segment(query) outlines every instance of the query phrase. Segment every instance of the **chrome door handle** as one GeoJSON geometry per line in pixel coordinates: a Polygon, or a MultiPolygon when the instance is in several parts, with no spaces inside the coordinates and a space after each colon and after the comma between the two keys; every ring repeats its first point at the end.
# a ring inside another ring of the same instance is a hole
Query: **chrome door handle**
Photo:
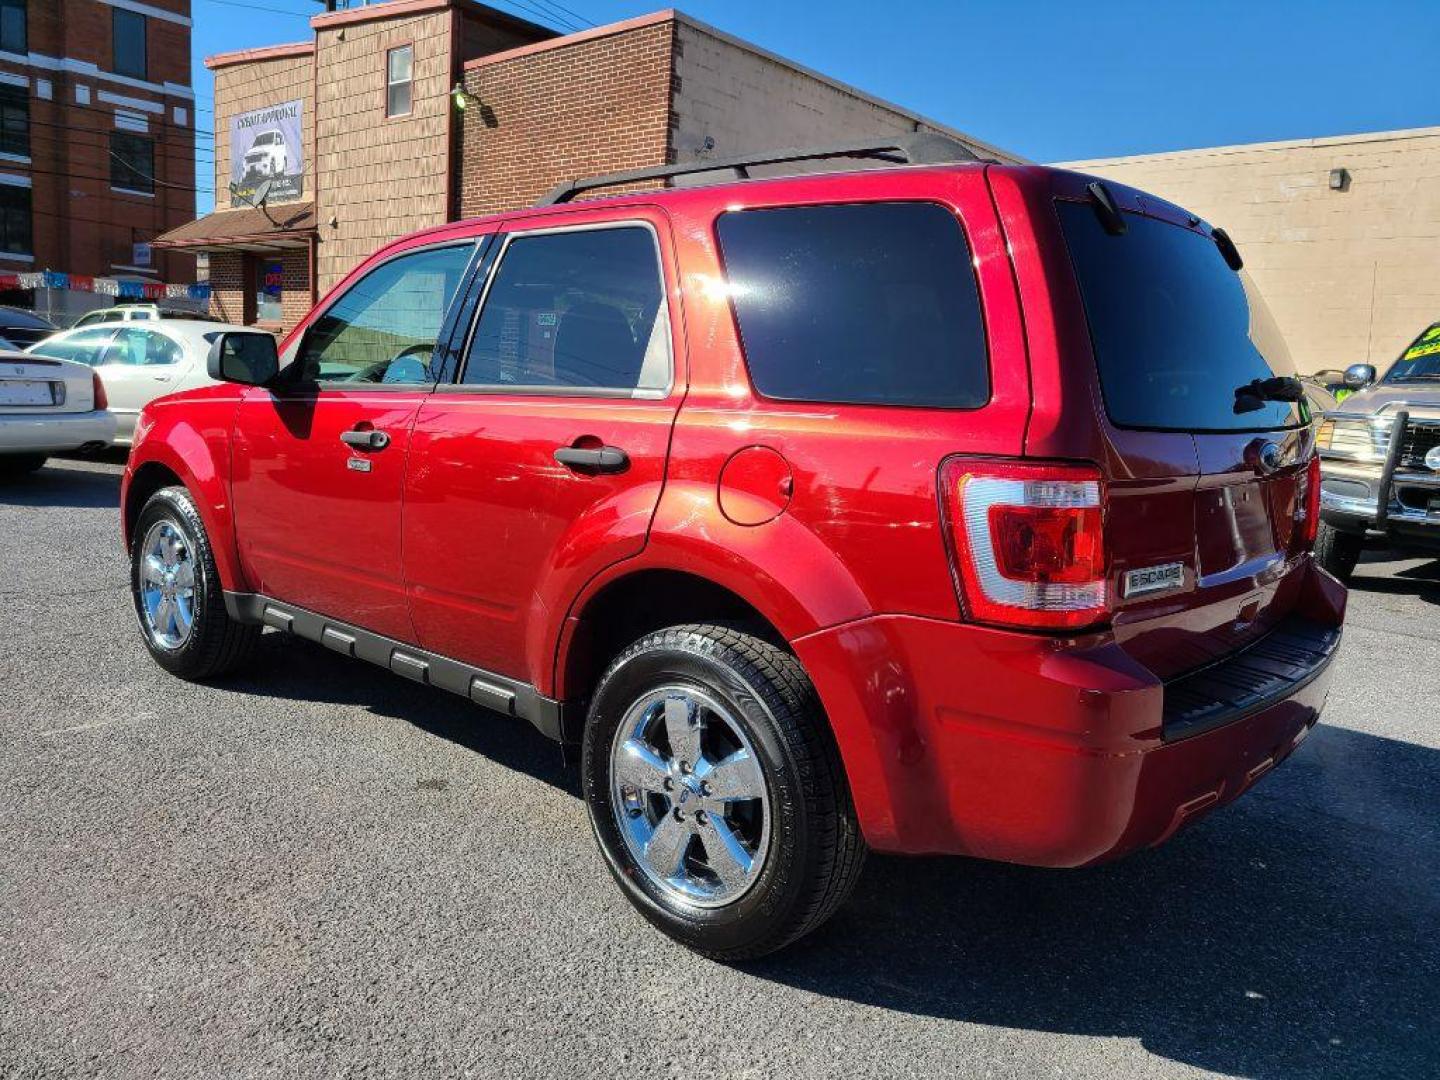
{"type": "Polygon", "coordinates": [[[629,466],[629,457],[623,449],[611,446],[603,446],[596,448],[580,448],[572,446],[558,447],[554,452],[555,460],[577,472],[610,473],[622,472],[629,466]]]}
{"type": "Polygon", "coordinates": [[[369,429],[365,430],[350,430],[341,433],[340,438],[343,443],[363,449],[378,451],[383,449],[389,445],[390,439],[387,433],[379,430],[369,429]]]}

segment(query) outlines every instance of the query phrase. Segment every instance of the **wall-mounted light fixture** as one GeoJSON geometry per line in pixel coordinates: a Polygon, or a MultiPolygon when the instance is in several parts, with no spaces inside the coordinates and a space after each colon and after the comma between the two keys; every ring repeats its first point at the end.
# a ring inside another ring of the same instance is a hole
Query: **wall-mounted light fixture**
{"type": "Polygon", "coordinates": [[[457,81],[454,85],[451,92],[452,101],[456,109],[463,111],[472,105],[479,104],[479,98],[467,91],[461,82],[457,81]]]}
{"type": "Polygon", "coordinates": [[[1329,175],[1329,189],[1337,191],[1343,191],[1347,190],[1350,184],[1351,177],[1347,169],[1342,167],[1330,170],[1329,175]]]}

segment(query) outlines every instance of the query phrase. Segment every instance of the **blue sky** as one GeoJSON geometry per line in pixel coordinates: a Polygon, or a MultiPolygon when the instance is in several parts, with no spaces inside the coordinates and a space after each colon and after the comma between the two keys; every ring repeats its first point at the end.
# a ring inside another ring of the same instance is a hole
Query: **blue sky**
{"type": "MultiPolygon", "coordinates": [[[[1440,89],[1434,61],[1440,53],[1440,1],[1402,0],[1367,4],[1336,0],[1177,2],[923,2],[919,0],[795,2],[780,0],[686,0],[681,9],[730,33],[1033,160],[1050,161],[1440,124],[1440,89]]],[[[308,14],[322,9],[308,0],[194,0],[194,83],[199,100],[201,186],[212,187],[212,84],[201,58],[214,52],[306,39],[308,14]]],[[[496,0],[494,6],[563,29],[632,17],[665,6],[665,0],[496,0]]],[[[209,192],[200,192],[200,212],[210,209],[209,192]]]]}

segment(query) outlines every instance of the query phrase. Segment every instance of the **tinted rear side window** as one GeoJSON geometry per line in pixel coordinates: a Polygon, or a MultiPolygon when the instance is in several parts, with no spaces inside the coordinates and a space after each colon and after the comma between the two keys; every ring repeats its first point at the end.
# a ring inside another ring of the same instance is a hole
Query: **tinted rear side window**
{"type": "Polygon", "coordinates": [[[1125,234],[1107,234],[1090,203],[1059,202],[1056,206],[1084,302],[1107,412],[1118,426],[1187,431],[1261,430],[1303,423],[1298,403],[1268,402],[1259,411],[1235,412],[1235,389],[1258,378],[1295,374],[1293,364],[1269,312],[1247,275],[1230,270],[1212,239],[1190,229],[1127,212],[1125,234]]]}
{"type": "Polygon", "coordinates": [[[755,389],[767,398],[817,402],[965,408],[981,407],[989,398],[989,376],[982,317],[968,246],[955,216],[938,205],[920,203],[873,203],[728,212],[718,219],[719,238],[742,343],[755,389]]]}

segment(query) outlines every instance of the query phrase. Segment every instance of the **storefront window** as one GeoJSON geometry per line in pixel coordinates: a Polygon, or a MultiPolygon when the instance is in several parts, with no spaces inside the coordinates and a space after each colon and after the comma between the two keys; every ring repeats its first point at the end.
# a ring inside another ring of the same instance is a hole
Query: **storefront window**
{"type": "Polygon", "coordinates": [[[257,264],[256,303],[256,321],[262,323],[279,323],[283,321],[282,300],[284,275],[282,262],[276,260],[259,260],[257,264]]]}

